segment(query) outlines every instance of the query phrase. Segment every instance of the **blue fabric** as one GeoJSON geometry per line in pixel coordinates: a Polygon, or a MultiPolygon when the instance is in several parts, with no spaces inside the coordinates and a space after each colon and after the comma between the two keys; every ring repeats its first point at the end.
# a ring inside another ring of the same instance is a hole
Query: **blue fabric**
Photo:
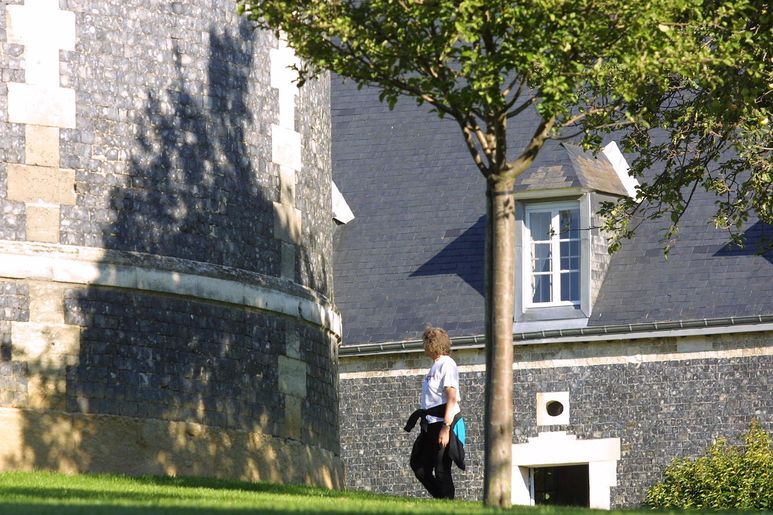
{"type": "Polygon", "coordinates": [[[464,418],[460,418],[454,427],[454,432],[457,438],[462,445],[465,445],[466,433],[466,429],[464,421],[464,418]]]}

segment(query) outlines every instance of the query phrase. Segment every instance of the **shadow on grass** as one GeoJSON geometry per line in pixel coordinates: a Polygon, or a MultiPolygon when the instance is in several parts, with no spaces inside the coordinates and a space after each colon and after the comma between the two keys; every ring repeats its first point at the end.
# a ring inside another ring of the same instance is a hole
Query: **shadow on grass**
{"type": "Polygon", "coordinates": [[[389,495],[365,491],[345,491],[305,485],[279,484],[264,482],[248,482],[235,480],[188,476],[117,476],[113,475],[107,477],[123,477],[136,484],[149,485],[162,487],[191,488],[203,488],[217,490],[229,490],[245,492],[251,492],[293,496],[300,495],[321,498],[378,499],[389,498],[389,495]]]}
{"type": "MultiPolygon", "coordinates": [[[[218,514],[237,515],[275,514],[300,513],[320,513],[317,509],[304,510],[289,506],[285,509],[267,508],[246,509],[242,508],[197,508],[191,507],[127,506],[103,504],[97,505],[90,504],[72,505],[47,505],[15,503],[4,503],[0,505],[3,515],[146,515],[150,514],[157,515],[181,515],[185,514],[196,515],[218,514]]],[[[338,510],[336,511],[325,511],[326,514],[337,515],[354,515],[362,512],[355,510],[338,510]]]]}
{"type": "MultiPolygon", "coordinates": [[[[384,500],[385,496],[367,492],[348,492],[301,485],[283,485],[267,483],[251,483],[233,480],[198,477],[171,477],[159,476],[81,475],[68,485],[56,474],[51,474],[48,480],[39,475],[36,484],[0,485],[0,515],[50,514],[73,515],[143,515],[218,514],[241,515],[253,514],[318,513],[322,512],[334,515],[353,515],[363,512],[356,506],[346,508],[333,498],[357,503],[371,499],[384,500]],[[236,505],[210,506],[220,498],[226,503],[232,499],[236,505]],[[313,505],[314,499],[318,499],[328,506],[313,505]],[[243,495],[257,494],[253,501],[243,495]],[[212,490],[218,492],[213,500],[212,490]],[[262,493],[274,498],[260,497],[262,493]],[[321,499],[332,499],[326,502],[321,499]]],[[[411,513],[398,509],[389,513],[411,513]]]]}
{"type": "MultiPolygon", "coordinates": [[[[310,495],[320,497],[337,497],[341,495],[340,491],[301,485],[287,485],[259,482],[252,483],[235,480],[206,478],[202,477],[187,477],[151,476],[130,477],[133,483],[158,486],[170,486],[182,488],[204,488],[222,490],[235,490],[251,492],[292,495],[310,495]]],[[[347,492],[348,497],[353,492],[347,492]]]]}

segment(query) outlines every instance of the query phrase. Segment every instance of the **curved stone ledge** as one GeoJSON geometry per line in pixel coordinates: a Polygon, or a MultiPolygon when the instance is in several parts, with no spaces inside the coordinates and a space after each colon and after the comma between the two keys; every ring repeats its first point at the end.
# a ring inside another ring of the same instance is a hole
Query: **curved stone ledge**
{"type": "Polygon", "coordinates": [[[56,470],[68,473],[99,472],[123,473],[131,475],[165,475],[212,476],[245,480],[304,484],[341,489],[345,483],[341,458],[330,451],[255,431],[226,430],[194,423],[134,418],[109,415],[75,414],[56,411],[33,411],[0,407],[0,470],[56,470]]]}
{"type": "Polygon", "coordinates": [[[340,340],[342,332],[340,315],[328,299],[296,283],[243,270],[183,259],[148,254],[52,244],[9,241],[0,241],[0,278],[29,279],[81,285],[94,285],[170,294],[244,306],[292,317],[317,325],[329,331],[340,340]]]}

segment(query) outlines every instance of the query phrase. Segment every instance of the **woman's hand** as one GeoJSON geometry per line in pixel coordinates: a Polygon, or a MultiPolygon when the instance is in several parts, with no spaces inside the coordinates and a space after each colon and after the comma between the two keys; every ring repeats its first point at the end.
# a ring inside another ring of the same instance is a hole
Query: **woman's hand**
{"type": "Polygon", "coordinates": [[[440,430],[438,440],[439,445],[443,448],[447,446],[449,441],[450,435],[450,426],[444,425],[440,430]]]}

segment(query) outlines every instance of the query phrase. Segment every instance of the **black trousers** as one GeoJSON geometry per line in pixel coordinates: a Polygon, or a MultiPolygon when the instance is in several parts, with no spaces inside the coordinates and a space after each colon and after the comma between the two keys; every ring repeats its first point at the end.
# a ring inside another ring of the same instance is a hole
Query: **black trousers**
{"type": "Polygon", "coordinates": [[[438,442],[439,432],[443,426],[442,422],[427,425],[427,430],[421,432],[414,443],[410,460],[410,465],[416,477],[434,498],[454,499],[455,491],[451,471],[452,462],[446,448],[442,448],[438,442]]]}

